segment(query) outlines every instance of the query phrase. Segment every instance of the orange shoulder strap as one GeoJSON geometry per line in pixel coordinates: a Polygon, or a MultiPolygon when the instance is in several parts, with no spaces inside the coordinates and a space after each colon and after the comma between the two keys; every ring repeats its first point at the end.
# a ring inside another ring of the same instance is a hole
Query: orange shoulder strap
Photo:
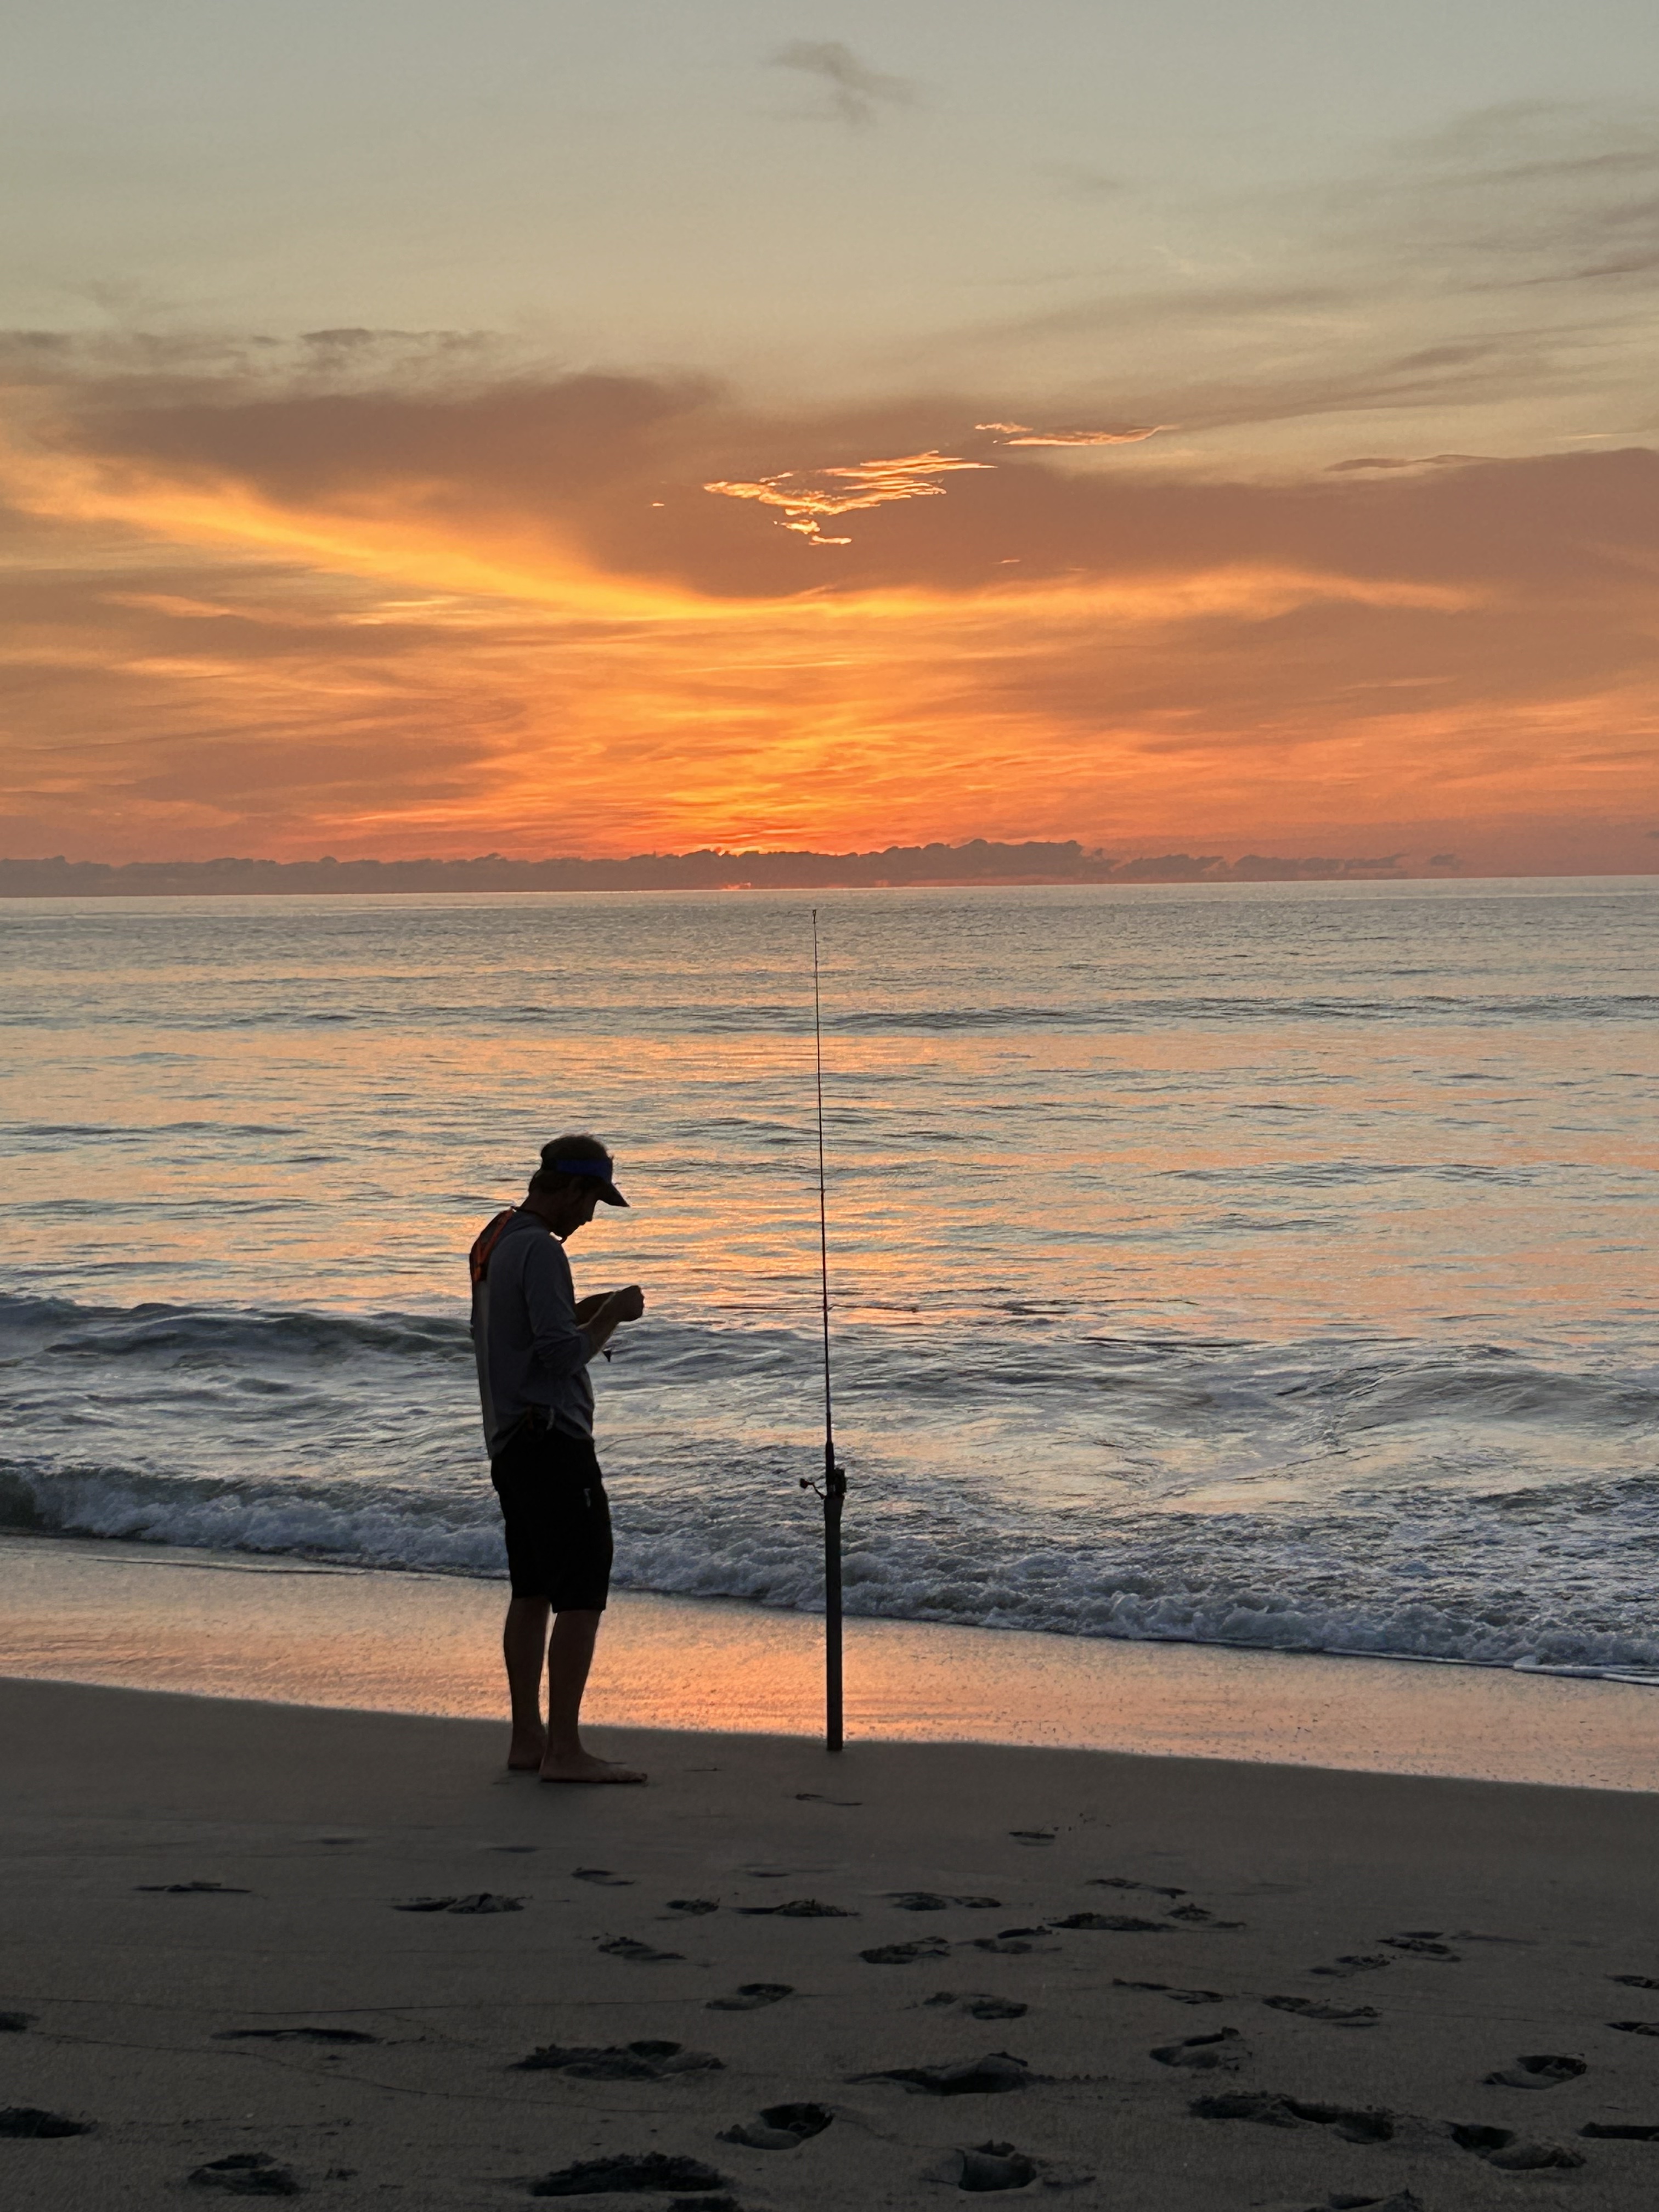
{"type": "Polygon", "coordinates": [[[507,1227],[520,1210],[516,1205],[503,1210],[492,1218],[471,1246],[469,1255],[469,1268],[471,1283],[476,1285],[485,1279],[490,1257],[507,1227]]]}

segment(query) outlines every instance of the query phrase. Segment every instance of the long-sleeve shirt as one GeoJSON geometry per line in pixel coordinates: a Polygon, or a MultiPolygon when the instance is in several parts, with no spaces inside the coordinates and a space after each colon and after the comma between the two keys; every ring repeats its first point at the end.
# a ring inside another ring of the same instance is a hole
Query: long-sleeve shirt
{"type": "Polygon", "coordinates": [[[486,1273],[473,1287],[471,1323],[487,1450],[494,1459],[528,1411],[541,1407],[550,1426],[577,1437],[592,1437],[594,1397],[587,1365],[592,1355],[591,1340],[576,1322],[572,1272],[562,1244],[535,1214],[522,1212],[512,1218],[489,1255],[486,1273]]]}

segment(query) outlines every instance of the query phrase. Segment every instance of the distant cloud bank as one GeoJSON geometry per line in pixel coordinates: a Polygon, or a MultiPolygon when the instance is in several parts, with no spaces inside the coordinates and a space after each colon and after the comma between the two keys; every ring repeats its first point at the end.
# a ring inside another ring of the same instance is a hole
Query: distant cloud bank
{"type": "Polygon", "coordinates": [[[465,859],[270,860],[244,858],[114,865],[65,860],[0,860],[0,897],[172,896],[488,891],[864,888],[963,884],[1215,883],[1407,878],[1415,872],[1401,854],[1358,857],[1277,857],[1250,854],[1230,862],[1220,855],[1178,853],[1115,860],[1075,841],[1011,843],[976,839],[957,845],[931,843],[840,854],[781,850],[641,854],[623,859],[514,859],[497,854],[465,859]]]}

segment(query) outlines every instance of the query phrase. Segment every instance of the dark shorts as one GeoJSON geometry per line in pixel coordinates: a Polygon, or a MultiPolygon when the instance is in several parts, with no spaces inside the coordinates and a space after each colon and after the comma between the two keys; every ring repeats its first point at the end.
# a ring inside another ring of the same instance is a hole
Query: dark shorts
{"type": "Polygon", "coordinates": [[[545,1599],[555,1610],[603,1611],[606,1605],[613,1551],[609,1511],[599,1468],[592,1442],[554,1431],[530,1431],[514,1442],[492,1464],[492,1479],[502,1510],[513,1596],[545,1599]]]}

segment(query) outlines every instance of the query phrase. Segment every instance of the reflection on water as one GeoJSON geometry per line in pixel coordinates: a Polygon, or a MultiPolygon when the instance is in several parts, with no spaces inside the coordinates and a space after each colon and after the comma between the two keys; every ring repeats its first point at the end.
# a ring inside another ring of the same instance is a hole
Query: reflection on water
{"type": "MultiPolygon", "coordinates": [[[[1659,1660],[1650,1563],[1659,1531],[1651,1209],[1659,893],[1650,883],[1185,887],[821,895],[839,1391],[854,1486],[850,1601],[870,1611],[1082,1632],[1644,1665],[1659,1660]]],[[[643,1586],[811,1605],[817,1584],[810,1512],[793,1486],[813,1457],[815,1243],[807,902],[771,895],[21,903],[5,906],[3,1118],[0,1520],[495,1573],[501,1565],[460,1326],[465,1244],[559,1126],[592,1125],[616,1144],[634,1208],[586,1231],[574,1256],[586,1285],[641,1279],[651,1309],[600,1383],[627,1575],[643,1586]]]]}

